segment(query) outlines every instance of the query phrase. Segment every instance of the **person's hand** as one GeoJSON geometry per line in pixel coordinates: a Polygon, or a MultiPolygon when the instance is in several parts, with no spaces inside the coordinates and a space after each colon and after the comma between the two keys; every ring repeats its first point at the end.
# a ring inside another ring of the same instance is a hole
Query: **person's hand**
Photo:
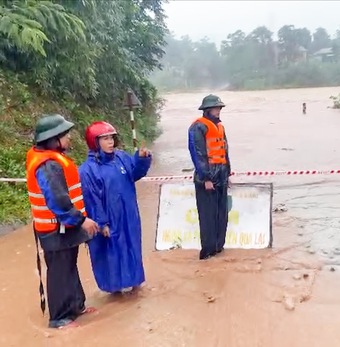
{"type": "Polygon", "coordinates": [[[104,237],[110,237],[110,231],[109,226],[106,225],[102,230],[101,232],[104,237]]]}
{"type": "Polygon", "coordinates": [[[205,189],[208,190],[213,190],[215,189],[213,183],[210,181],[206,181],[205,184],[205,189]]]}
{"type": "Polygon", "coordinates": [[[90,218],[86,218],[83,223],[82,226],[83,229],[87,232],[89,236],[94,236],[99,231],[99,227],[97,223],[91,219],[90,218]]]}
{"type": "Polygon", "coordinates": [[[146,148],[145,146],[145,142],[143,141],[142,140],[141,146],[139,150],[139,157],[149,157],[151,155],[151,151],[146,148]]]}

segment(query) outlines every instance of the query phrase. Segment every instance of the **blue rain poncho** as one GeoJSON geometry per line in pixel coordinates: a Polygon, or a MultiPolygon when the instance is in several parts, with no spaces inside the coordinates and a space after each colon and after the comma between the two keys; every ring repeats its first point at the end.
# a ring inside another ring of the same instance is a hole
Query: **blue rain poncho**
{"type": "Polygon", "coordinates": [[[141,223],[137,201],[135,182],[146,175],[151,165],[151,157],[140,157],[137,151],[133,157],[121,150],[116,150],[112,155],[101,152],[89,152],[88,159],[80,166],[80,174],[85,205],[88,217],[96,221],[101,229],[108,224],[110,231],[110,237],[105,237],[99,233],[89,242],[89,248],[93,272],[98,286],[101,290],[112,293],[124,288],[137,286],[144,282],[145,278],[142,259],[141,238],[141,223]]]}

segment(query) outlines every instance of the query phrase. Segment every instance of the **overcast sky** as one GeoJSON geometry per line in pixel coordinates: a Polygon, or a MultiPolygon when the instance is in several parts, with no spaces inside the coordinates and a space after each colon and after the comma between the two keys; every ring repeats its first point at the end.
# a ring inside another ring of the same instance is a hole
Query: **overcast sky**
{"type": "Polygon", "coordinates": [[[268,27],[271,31],[276,32],[285,24],[291,24],[297,27],[306,27],[312,31],[321,26],[327,29],[332,36],[340,26],[340,1],[232,1],[222,0],[218,1],[210,0],[173,0],[164,6],[168,18],[167,21],[169,29],[178,37],[189,35],[192,39],[197,40],[206,36],[217,43],[220,43],[230,33],[240,29],[248,33],[258,26],[264,25],[268,27]]]}

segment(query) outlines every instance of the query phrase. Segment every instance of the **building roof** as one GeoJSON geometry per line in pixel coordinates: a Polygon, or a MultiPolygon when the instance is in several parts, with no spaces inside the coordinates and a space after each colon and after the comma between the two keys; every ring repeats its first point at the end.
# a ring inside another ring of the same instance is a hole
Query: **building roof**
{"type": "Polygon", "coordinates": [[[300,52],[307,52],[307,49],[302,46],[298,46],[298,49],[296,49],[300,52]]]}
{"type": "Polygon", "coordinates": [[[333,49],[332,47],[327,47],[329,48],[323,48],[313,54],[317,56],[318,55],[332,55],[334,54],[333,49]]]}

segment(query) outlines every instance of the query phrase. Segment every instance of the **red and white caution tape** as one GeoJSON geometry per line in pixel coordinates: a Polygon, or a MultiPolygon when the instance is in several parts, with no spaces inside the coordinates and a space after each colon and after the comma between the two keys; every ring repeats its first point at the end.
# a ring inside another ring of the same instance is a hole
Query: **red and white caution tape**
{"type": "Polygon", "coordinates": [[[293,171],[256,171],[250,172],[252,171],[244,172],[232,172],[232,174],[230,175],[237,176],[281,176],[285,175],[289,176],[298,175],[323,175],[340,174],[340,170],[298,170],[300,171],[295,170],[293,171]]]}
{"type": "MultiPolygon", "coordinates": [[[[340,174],[340,170],[296,170],[290,171],[255,171],[235,172],[231,172],[231,176],[241,177],[240,176],[246,177],[255,176],[261,177],[278,176],[292,176],[307,175],[311,176],[316,175],[325,175],[340,174]]],[[[145,177],[142,179],[145,181],[163,181],[184,180],[193,180],[193,175],[174,175],[172,176],[145,177]]]]}
{"type": "Polygon", "coordinates": [[[24,178],[0,178],[0,182],[26,182],[26,179],[24,178]]]}
{"type": "MultiPolygon", "coordinates": [[[[239,176],[248,177],[255,176],[259,177],[282,176],[297,176],[306,175],[310,176],[317,175],[329,175],[340,174],[340,170],[292,170],[288,171],[252,171],[236,172],[232,172],[231,176],[241,177],[239,176]]],[[[189,180],[193,180],[193,175],[169,175],[167,176],[155,176],[145,177],[141,179],[144,181],[168,181],[189,180]]],[[[26,182],[26,178],[0,178],[0,182],[26,182]]]]}

